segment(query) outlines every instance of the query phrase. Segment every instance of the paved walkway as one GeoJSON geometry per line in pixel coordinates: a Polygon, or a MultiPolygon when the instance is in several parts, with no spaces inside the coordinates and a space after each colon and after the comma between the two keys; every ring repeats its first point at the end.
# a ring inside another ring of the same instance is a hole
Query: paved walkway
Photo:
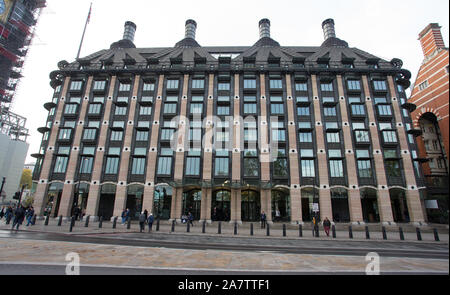
{"type": "MultiPolygon", "coordinates": [[[[283,236],[282,224],[275,224],[270,227],[270,236],[267,236],[267,229],[262,229],[258,223],[254,223],[253,237],[250,233],[250,224],[246,223],[237,226],[237,235],[234,234],[234,225],[227,222],[221,223],[221,235],[218,234],[218,222],[206,225],[204,234],[202,231],[202,224],[198,222],[194,222],[194,226],[190,226],[188,234],[187,231],[187,225],[177,223],[172,233],[172,225],[166,221],[162,221],[158,233],[169,233],[174,235],[181,234],[240,237],[238,236],[251,237],[278,238],[283,236]]],[[[60,233],[69,235],[86,234],[105,234],[127,232],[139,232],[139,226],[136,222],[131,222],[130,229],[118,222],[115,229],[112,228],[112,222],[103,222],[102,229],[98,227],[98,222],[91,222],[87,228],[84,221],[77,221],[70,233],[70,222],[63,222],[61,226],[57,226],[57,220],[50,220],[49,225],[45,226],[43,221],[37,221],[36,225],[27,227],[23,225],[19,228],[22,230],[31,231],[60,233]]],[[[303,226],[302,231],[302,237],[299,236],[299,228],[297,225],[286,225],[286,237],[296,239],[333,240],[332,232],[328,238],[322,228],[320,228],[319,237],[314,237],[310,225],[303,226]]],[[[348,226],[338,224],[336,232],[336,240],[366,240],[365,226],[352,226],[353,238],[349,238],[348,226]]],[[[386,226],[387,241],[400,241],[399,226],[386,226]]],[[[381,230],[381,226],[372,225],[369,226],[369,232],[370,240],[383,241],[383,236],[381,230]]],[[[414,227],[408,226],[403,226],[405,242],[412,241],[419,241],[414,227]]],[[[435,237],[431,227],[421,228],[421,235],[422,241],[435,242],[435,237]]],[[[449,230],[444,226],[440,225],[438,232],[440,242],[448,243],[449,239],[449,230]]],[[[12,225],[6,225],[4,221],[0,221],[0,229],[10,229],[12,225]]],[[[153,231],[156,232],[156,222],[153,226],[153,231]]],[[[145,231],[149,231],[147,225],[145,231]]]]}

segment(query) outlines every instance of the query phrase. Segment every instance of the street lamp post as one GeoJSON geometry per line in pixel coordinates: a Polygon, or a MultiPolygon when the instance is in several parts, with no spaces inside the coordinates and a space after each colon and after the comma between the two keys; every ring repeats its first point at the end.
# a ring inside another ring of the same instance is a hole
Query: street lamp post
{"type": "Polygon", "coordinates": [[[2,182],[0,189],[0,199],[2,197],[3,189],[4,185],[6,181],[6,177],[3,177],[2,182]]]}
{"type": "Polygon", "coordinates": [[[73,203],[72,208],[72,215],[74,210],[74,208],[79,205],[78,204],[80,192],[81,177],[81,173],[83,173],[84,164],[87,159],[88,158],[82,157],[80,159],[80,169],[78,175],[77,189],[76,192],[77,196],[73,203]]]}

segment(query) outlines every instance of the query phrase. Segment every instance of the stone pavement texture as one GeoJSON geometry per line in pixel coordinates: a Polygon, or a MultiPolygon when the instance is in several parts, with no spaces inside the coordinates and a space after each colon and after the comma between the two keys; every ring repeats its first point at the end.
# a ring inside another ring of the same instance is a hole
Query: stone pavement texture
{"type": "MultiPolygon", "coordinates": [[[[71,252],[79,253],[81,266],[116,266],[138,268],[183,269],[189,270],[189,274],[195,275],[196,270],[237,271],[278,272],[289,274],[289,272],[334,272],[338,273],[353,272],[365,272],[367,262],[364,256],[343,256],[299,254],[285,254],[262,251],[251,252],[247,251],[195,250],[111,245],[92,244],[68,242],[28,240],[20,240],[0,238],[0,263],[15,262],[53,264],[63,265],[67,264],[66,255],[71,252]]],[[[449,269],[448,259],[426,259],[412,258],[380,257],[380,273],[387,272],[391,273],[400,272],[430,272],[448,275],[449,269]]]]}

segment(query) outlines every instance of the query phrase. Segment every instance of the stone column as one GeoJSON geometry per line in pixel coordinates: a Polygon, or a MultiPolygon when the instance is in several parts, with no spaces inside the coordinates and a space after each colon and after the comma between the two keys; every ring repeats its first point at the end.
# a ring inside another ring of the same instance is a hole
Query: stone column
{"type": "MultiPolygon", "coordinates": [[[[233,139],[232,162],[232,182],[241,182],[241,153],[244,145],[241,136],[242,125],[243,123],[240,116],[240,109],[239,84],[240,80],[239,78],[239,74],[234,74],[234,109],[233,132],[233,139]]],[[[242,223],[241,218],[241,189],[232,189],[231,192],[232,202],[230,223],[233,222],[242,223]]]]}
{"type": "Polygon", "coordinates": [[[312,85],[313,95],[314,113],[316,122],[315,125],[316,137],[317,155],[319,178],[320,189],[319,190],[319,206],[320,214],[322,221],[326,216],[332,221],[332,207],[330,191],[329,185],[328,170],[328,163],[326,154],[325,143],[323,128],[323,123],[321,119],[320,102],[318,91],[317,79],[316,75],[311,75],[311,79],[312,85]]]}
{"type": "MultiPolygon", "coordinates": [[[[92,172],[91,183],[89,187],[89,196],[86,211],[86,215],[90,215],[93,220],[97,220],[98,218],[97,214],[98,214],[101,190],[101,186],[100,186],[103,170],[102,172],[105,151],[105,147],[107,138],[108,130],[108,124],[102,124],[99,131],[98,140],[98,144],[96,153],[92,172]]],[[[106,100],[104,114],[103,118],[103,122],[109,122],[111,111],[112,105],[112,101],[114,93],[117,77],[113,75],[111,78],[108,95],[108,99],[106,100]]]]}
{"type": "Polygon", "coordinates": [[[370,94],[370,90],[368,82],[367,76],[363,75],[362,78],[363,86],[364,90],[364,94],[366,98],[366,104],[369,123],[370,132],[372,141],[372,146],[374,153],[374,162],[377,181],[378,187],[378,205],[380,217],[380,221],[384,224],[394,224],[393,219],[391,202],[389,193],[385,171],[383,155],[382,155],[379,136],[373,106],[372,99],[370,94]]]}
{"type": "Polygon", "coordinates": [[[398,138],[401,150],[401,155],[403,162],[404,173],[407,187],[406,194],[407,203],[410,221],[416,224],[423,223],[425,221],[424,217],[418,189],[415,177],[414,168],[411,155],[408,144],[406,130],[402,118],[399,102],[396,93],[396,89],[393,78],[392,76],[388,76],[388,82],[390,93],[392,100],[393,113],[394,113],[396,124],[398,138]]]}
{"type": "Polygon", "coordinates": [[[52,126],[47,150],[45,154],[39,179],[33,203],[36,214],[39,218],[43,218],[44,210],[46,205],[47,197],[48,184],[52,171],[52,164],[54,156],[55,146],[59,130],[59,124],[55,124],[61,122],[61,118],[64,110],[65,100],[67,93],[70,81],[70,77],[66,77],[62,91],[62,94],[59,100],[55,115],[55,122],[52,126]]]}

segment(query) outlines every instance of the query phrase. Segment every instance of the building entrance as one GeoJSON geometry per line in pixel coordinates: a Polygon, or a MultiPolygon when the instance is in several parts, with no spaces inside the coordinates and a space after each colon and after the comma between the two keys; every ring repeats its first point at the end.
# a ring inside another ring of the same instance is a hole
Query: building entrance
{"type": "Polygon", "coordinates": [[[103,220],[110,220],[113,215],[114,205],[115,199],[116,185],[110,184],[105,184],[101,186],[100,198],[99,202],[98,217],[103,216],[103,220]]]}
{"type": "Polygon", "coordinates": [[[187,216],[189,212],[193,215],[195,221],[200,219],[201,207],[201,200],[202,196],[201,194],[201,190],[197,189],[194,189],[183,193],[182,211],[182,215],[183,214],[187,216]]]}
{"type": "Polygon", "coordinates": [[[287,222],[290,221],[290,196],[288,191],[286,190],[276,189],[278,190],[273,190],[271,191],[272,209],[272,220],[275,222],[283,221],[287,222]]]}
{"type": "Polygon", "coordinates": [[[260,199],[260,195],[258,192],[250,190],[246,190],[241,192],[241,217],[242,221],[259,221],[260,219],[261,207],[260,199]]]}
{"type": "Polygon", "coordinates": [[[213,221],[229,221],[230,219],[230,212],[231,194],[229,191],[223,190],[219,190],[215,192],[214,192],[212,200],[211,219],[213,221]]]}
{"type": "Polygon", "coordinates": [[[170,219],[171,206],[172,198],[172,187],[168,186],[158,186],[155,188],[154,199],[153,210],[155,217],[155,218],[166,219],[170,219]]]}
{"type": "Polygon", "coordinates": [[[363,217],[364,222],[369,223],[381,222],[380,221],[378,208],[377,197],[377,192],[375,189],[363,188],[360,192],[363,217]]]}

